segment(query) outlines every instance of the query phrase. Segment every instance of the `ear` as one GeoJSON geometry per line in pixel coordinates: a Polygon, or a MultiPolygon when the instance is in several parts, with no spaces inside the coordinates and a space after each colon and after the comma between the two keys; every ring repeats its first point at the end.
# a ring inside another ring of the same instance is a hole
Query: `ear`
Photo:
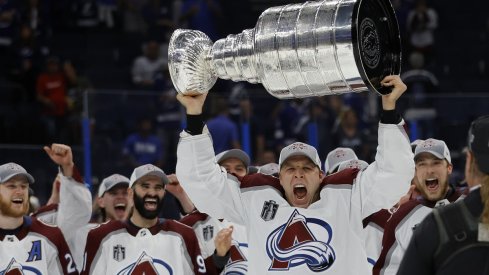
{"type": "Polygon", "coordinates": [[[452,174],[453,168],[453,164],[448,163],[447,170],[448,168],[448,175],[452,174]]]}
{"type": "Polygon", "coordinates": [[[98,206],[101,208],[105,208],[105,202],[103,198],[104,197],[97,197],[96,201],[98,206]]]}
{"type": "Polygon", "coordinates": [[[128,198],[130,202],[133,202],[134,194],[134,190],[132,188],[128,187],[128,198]]]}

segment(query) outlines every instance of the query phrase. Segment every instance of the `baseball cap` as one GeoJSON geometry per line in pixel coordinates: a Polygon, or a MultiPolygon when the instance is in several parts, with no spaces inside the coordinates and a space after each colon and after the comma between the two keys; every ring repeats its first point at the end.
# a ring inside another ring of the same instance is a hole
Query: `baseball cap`
{"type": "Polygon", "coordinates": [[[341,162],[338,167],[338,172],[349,168],[356,168],[362,171],[368,167],[368,163],[362,160],[355,159],[351,159],[351,160],[341,162]]]}
{"type": "Polygon", "coordinates": [[[156,176],[162,179],[164,185],[165,184],[169,183],[169,180],[164,172],[159,168],[151,164],[146,164],[135,168],[130,178],[129,185],[129,187],[132,187],[136,181],[140,179],[145,176],[152,175],[156,176]]]}
{"type": "Polygon", "coordinates": [[[114,187],[118,185],[125,185],[129,186],[129,182],[130,182],[128,178],[122,175],[118,174],[114,174],[110,176],[105,178],[104,178],[99,187],[98,192],[98,197],[102,197],[106,191],[108,191],[114,187]]]}
{"type": "Polygon", "coordinates": [[[280,168],[278,164],[276,163],[269,163],[264,165],[263,165],[258,168],[258,173],[261,173],[267,175],[275,175],[279,173],[280,168]]]}
{"type": "Polygon", "coordinates": [[[216,155],[216,159],[219,164],[223,161],[230,158],[236,158],[242,161],[247,169],[249,169],[248,168],[250,164],[250,159],[246,152],[243,151],[239,149],[229,149],[231,150],[224,151],[216,155]]]}
{"type": "Polygon", "coordinates": [[[280,153],[278,166],[281,168],[283,164],[289,157],[296,156],[305,156],[309,158],[312,162],[320,168],[321,168],[321,162],[316,149],[313,147],[307,144],[300,142],[295,142],[283,148],[280,153]]]}
{"type": "Polygon", "coordinates": [[[475,157],[478,166],[481,171],[489,174],[489,116],[482,116],[473,121],[471,125],[469,130],[468,141],[468,147],[473,153],[475,157]]]}
{"type": "Polygon", "coordinates": [[[430,138],[419,143],[416,147],[414,154],[414,159],[416,160],[420,153],[429,153],[433,155],[439,159],[446,159],[451,165],[451,159],[450,152],[445,142],[441,140],[430,138]]]}
{"type": "Polygon", "coordinates": [[[338,147],[330,152],[328,154],[325,161],[325,170],[327,173],[331,173],[335,171],[335,170],[342,162],[354,159],[357,160],[358,158],[355,153],[351,148],[338,147]]]}
{"type": "Polygon", "coordinates": [[[30,184],[33,184],[35,180],[34,179],[23,167],[15,163],[11,162],[11,163],[4,164],[0,166],[0,183],[3,183],[14,177],[14,176],[21,175],[25,176],[30,184]]]}
{"type": "Polygon", "coordinates": [[[419,139],[414,140],[416,141],[411,142],[410,146],[411,145],[412,152],[414,153],[416,148],[420,143],[424,141],[425,140],[419,139]]]}

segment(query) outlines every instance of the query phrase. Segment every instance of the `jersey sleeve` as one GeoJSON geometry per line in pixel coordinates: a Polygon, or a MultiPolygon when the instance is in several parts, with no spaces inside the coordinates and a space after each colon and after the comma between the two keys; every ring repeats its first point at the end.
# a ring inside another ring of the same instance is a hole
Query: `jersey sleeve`
{"type": "Polygon", "coordinates": [[[400,197],[408,191],[411,181],[414,175],[414,161],[408,137],[403,127],[404,121],[399,124],[379,124],[378,135],[378,144],[377,151],[374,162],[369,165],[365,171],[359,173],[352,189],[351,201],[352,213],[357,212],[363,219],[376,212],[382,209],[388,209],[398,201],[400,197]]]}
{"type": "Polygon", "coordinates": [[[235,177],[229,176],[226,171],[217,164],[210,135],[207,130],[204,134],[196,135],[192,136],[183,131],[177,150],[177,159],[176,174],[181,184],[196,207],[201,212],[206,213],[215,218],[223,218],[233,222],[243,224],[246,219],[246,214],[239,187],[239,182],[235,177]]]}
{"type": "Polygon", "coordinates": [[[89,189],[85,186],[77,169],[75,169],[73,177],[69,178],[61,175],[60,179],[61,183],[60,188],[60,199],[57,216],[57,224],[63,233],[71,250],[74,251],[75,247],[77,230],[87,225],[91,217],[92,207],[92,198],[89,189]]]}

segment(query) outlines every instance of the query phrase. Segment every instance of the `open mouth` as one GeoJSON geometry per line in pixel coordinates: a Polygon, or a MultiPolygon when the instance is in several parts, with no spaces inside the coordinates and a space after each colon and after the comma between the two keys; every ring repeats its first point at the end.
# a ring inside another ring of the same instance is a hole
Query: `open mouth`
{"type": "Polygon", "coordinates": [[[22,198],[15,198],[17,199],[12,199],[12,202],[13,204],[22,205],[24,201],[22,198]]]}
{"type": "Polygon", "coordinates": [[[125,212],[126,208],[127,205],[124,203],[119,203],[115,205],[114,208],[116,211],[117,212],[125,212]]]}
{"type": "Polygon", "coordinates": [[[426,186],[428,190],[429,191],[433,192],[437,190],[438,190],[439,186],[438,179],[434,178],[435,179],[426,179],[425,184],[426,182],[426,186]]]}
{"type": "Polygon", "coordinates": [[[300,200],[305,198],[307,195],[307,190],[304,184],[298,184],[293,187],[293,191],[296,199],[300,200]]]}
{"type": "Polygon", "coordinates": [[[144,201],[144,207],[148,210],[153,211],[157,209],[158,201],[156,198],[146,198],[144,201]]]}

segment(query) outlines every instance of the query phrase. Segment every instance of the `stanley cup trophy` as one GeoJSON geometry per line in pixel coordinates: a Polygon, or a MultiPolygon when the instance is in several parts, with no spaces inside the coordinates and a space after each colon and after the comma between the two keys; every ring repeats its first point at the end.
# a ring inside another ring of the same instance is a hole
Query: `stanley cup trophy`
{"type": "Polygon", "coordinates": [[[397,22],[393,8],[389,0],[325,0],[301,3],[269,8],[261,14],[254,29],[247,29],[236,35],[230,35],[213,43],[205,34],[199,31],[179,29],[174,32],[170,40],[169,51],[169,67],[172,80],[178,92],[189,95],[203,93],[210,90],[218,78],[262,84],[270,94],[280,99],[298,98],[329,95],[370,90],[383,94],[389,93],[391,89],[381,86],[380,82],[385,76],[400,73],[401,55],[400,37],[397,22]]]}

